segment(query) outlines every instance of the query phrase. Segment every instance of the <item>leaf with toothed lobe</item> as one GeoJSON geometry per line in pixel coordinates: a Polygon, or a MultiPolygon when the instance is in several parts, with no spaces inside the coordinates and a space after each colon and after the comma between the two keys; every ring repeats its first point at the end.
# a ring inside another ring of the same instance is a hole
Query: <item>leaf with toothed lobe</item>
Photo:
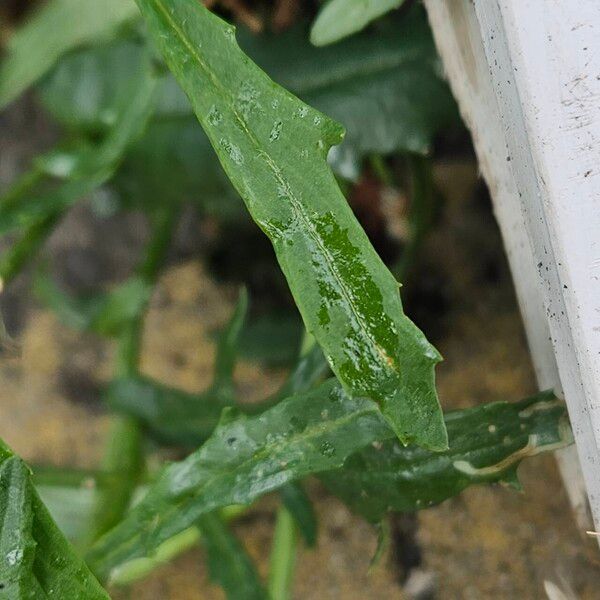
{"type": "Polygon", "coordinates": [[[330,147],[343,139],[343,128],[278,86],[242,52],[236,42],[234,29],[194,0],[138,0],[149,29],[166,62],[189,97],[196,114],[218,154],[225,170],[254,219],[270,239],[305,323],[324,350],[332,369],[350,395],[375,399],[401,442],[413,442],[436,451],[447,448],[446,432],[434,384],[434,366],[442,358],[417,327],[404,315],[396,280],[382,262],[346,202],[325,159],[330,147]]]}

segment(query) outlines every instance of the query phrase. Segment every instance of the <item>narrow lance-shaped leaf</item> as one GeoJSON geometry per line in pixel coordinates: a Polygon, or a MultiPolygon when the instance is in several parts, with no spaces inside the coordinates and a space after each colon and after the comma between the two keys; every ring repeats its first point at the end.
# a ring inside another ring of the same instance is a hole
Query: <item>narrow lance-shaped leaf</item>
{"type": "Polygon", "coordinates": [[[10,38],[7,56],[0,65],[0,109],[13,100],[51,68],[61,55],[76,47],[111,34],[120,26],[136,14],[136,7],[132,0],[50,0],[19,30],[10,38]]]}
{"type": "Polygon", "coordinates": [[[310,37],[311,42],[318,46],[330,44],[361,30],[372,21],[393,9],[402,5],[405,0],[329,0],[319,13],[312,26],[310,37]]]}
{"type": "MultiPolygon", "coordinates": [[[[341,468],[348,457],[369,445],[394,438],[394,433],[387,425],[375,403],[367,399],[349,397],[335,380],[330,380],[311,391],[288,398],[259,416],[233,418],[227,414],[210,439],[197,451],[181,462],[169,466],[143,499],[118,525],[95,544],[89,556],[93,568],[104,579],[135,559],[151,556],[161,544],[192,525],[203,515],[232,504],[248,504],[264,494],[310,474],[329,472],[341,468]]],[[[498,408],[480,407],[448,415],[456,436],[447,452],[437,453],[413,447],[396,446],[393,450],[404,456],[406,476],[404,494],[413,499],[415,510],[440,500],[440,491],[434,486],[438,476],[443,482],[442,494],[458,493],[464,486],[452,482],[476,483],[502,479],[518,461],[527,456],[567,445],[571,439],[561,422],[567,417],[564,405],[554,402],[549,406],[546,395],[542,400],[532,398],[522,403],[489,405],[493,407],[504,406],[517,424],[518,432],[506,442],[490,425],[490,418],[498,408]]]]}
{"type": "Polygon", "coordinates": [[[285,485],[281,490],[282,503],[293,518],[301,533],[307,546],[311,547],[315,545],[317,540],[317,520],[313,505],[308,495],[299,482],[293,482],[285,485]]]}
{"type": "Polygon", "coordinates": [[[202,541],[208,556],[208,563],[211,579],[220,584],[226,593],[228,600],[268,600],[268,595],[250,558],[241,543],[231,532],[229,528],[216,513],[202,516],[198,521],[198,526],[202,534],[202,541]]]}
{"type": "Polygon", "coordinates": [[[273,83],[237,46],[233,29],[194,0],[139,0],[139,5],[151,31],[168,64],[191,101],[196,114],[214,146],[227,173],[257,223],[270,238],[307,328],[323,347],[331,367],[349,393],[355,396],[367,396],[377,401],[397,436],[404,442],[414,442],[437,451],[447,447],[447,437],[434,385],[434,367],[441,357],[417,327],[403,313],[397,283],[371,245],[346,202],[325,160],[329,148],[343,139],[343,128],[273,83]]]}
{"type": "Polygon", "coordinates": [[[392,439],[373,445],[350,457],[342,469],[319,475],[329,490],[340,497],[354,510],[371,521],[379,521],[387,511],[411,512],[436,504],[459,493],[471,484],[502,482],[515,487],[519,487],[516,471],[521,459],[562,447],[573,442],[564,404],[556,399],[550,391],[517,403],[493,403],[448,413],[446,418],[451,450],[435,456],[418,448],[403,448],[392,439]]]}
{"type": "Polygon", "coordinates": [[[0,597],[15,600],[25,600],[50,597],[59,598],[85,598],[91,600],[108,600],[108,596],[95,579],[83,561],[75,553],[53,521],[37,494],[31,481],[31,474],[24,462],[0,442],[0,597]]]}

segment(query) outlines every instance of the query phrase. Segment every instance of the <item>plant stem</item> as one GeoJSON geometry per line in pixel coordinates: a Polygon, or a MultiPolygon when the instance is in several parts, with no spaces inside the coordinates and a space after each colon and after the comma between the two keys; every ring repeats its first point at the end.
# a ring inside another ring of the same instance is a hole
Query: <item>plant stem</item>
{"type": "Polygon", "coordinates": [[[18,274],[25,265],[37,252],[48,236],[52,231],[59,218],[61,213],[55,213],[45,217],[29,226],[21,237],[10,249],[6,251],[0,260],[0,291],[18,274]]]}
{"type": "Polygon", "coordinates": [[[385,186],[390,187],[394,186],[394,178],[392,173],[385,160],[381,155],[376,154],[370,156],[369,161],[372,170],[377,177],[385,186]]]}
{"type": "MultiPolygon", "coordinates": [[[[119,522],[129,506],[133,494],[143,475],[144,469],[143,434],[138,420],[128,416],[114,415],[102,467],[104,471],[117,474],[105,488],[101,490],[91,528],[91,541],[96,539],[119,522]]],[[[171,209],[161,211],[156,217],[152,237],[147,247],[145,260],[139,268],[137,273],[150,285],[155,284],[168,250],[172,230],[178,213],[171,209]]],[[[139,312],[124,328],[119,340],[115,371],[117,377],[133,376],[138,372],[144,319],[147,303],[139,312]]]]}
{"type": "Polygon", "coordinates": [[[400,282],[404,281],[413,265],[417,254],[420,249],[425,237],[433,225],[437,206],[437,195],[432,176],[432,168],[430,159],[419,155],[408,155],[407,159],[411,177],[412,193],[410,215],[410,238],[399,261],[393,269],[393,273],[400,282]]]}
{"type": "Polygon", "coordinates": [[[296,523],[286,507],[282,506],[278,510],[270,557],[269,588],[271,600],[290,600],[296,557],[297,535],[296,523]]]}

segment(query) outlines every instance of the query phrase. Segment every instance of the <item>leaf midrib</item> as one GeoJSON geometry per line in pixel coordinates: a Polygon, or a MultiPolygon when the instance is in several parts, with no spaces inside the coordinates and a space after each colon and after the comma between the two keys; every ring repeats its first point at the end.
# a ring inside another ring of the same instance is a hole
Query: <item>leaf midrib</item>
{"type": "MultiPolygon", "coordinates": [[[[323,435],[329,429],[333,431],[354,420],[369,414],[379,415],[378,409],[374,406],[365,407],[342,416],[333,421],[325,421],[309,425],[301,432],[285,440],[285,445],[289,446],[293,443],[307,442],[313,438],[323,435]]],[[[159,516],[162,521],[168,521],[172,514],[180,511],[183,503],[195,500],[202,494],[206,487],[207,481],[205,481],[198,490],[184,495],[180,502],[175,503],[159,516]]],[[[116,553],[118,555],[120,548],[120,541],[117,540],[113,551],[105,553],[101,563],[108,565],[110,573],[117,565],[111,565],[110,556],[116,553]]],[[[139,531],[139,527],[135,526],[135,535],[125,540],[121,538],[121,542],[126,548],[134,545],[136,539],[142,539],[144,532],[139,531]]],[[[264,455],[256,461],[256,455],[252,454],[244,460],[233,465],[235,471],[242,469],[254,461],[258,462],[264,459],[264,455]]],[[[231,463],[227,462],[222,465],[218,472],[210,477],[211,481],[231,473],[231,463]]],[[[265,444],[260,451],[263,455],[267,449],[284,445],[277,439],[270,444],[265,444]]],[[[124,563],[149,553],[145,544],[144,546],[144,554],[139,554],[126,558],[124,563]]],[[[203,511],[203,515],[210,511],[203,511]]]]}

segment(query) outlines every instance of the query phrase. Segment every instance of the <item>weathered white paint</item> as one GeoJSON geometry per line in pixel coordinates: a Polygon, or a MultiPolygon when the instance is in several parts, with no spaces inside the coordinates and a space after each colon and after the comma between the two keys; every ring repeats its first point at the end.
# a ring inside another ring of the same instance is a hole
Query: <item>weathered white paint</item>
{"type": "MultiPolygon", "coordinates": [[[[470,128],[483,175],[489,185],[511,267],[540,387],[564,388],[590,503],[598,526],[600,522],[600,244],[600,1],[586,0],[425,0],[438,48],[465,121],[470,128]]],[[[573,450],[559,453],[559,465],[582,529],[586,527],[586,500],[577,458],[573,450]]]]}

